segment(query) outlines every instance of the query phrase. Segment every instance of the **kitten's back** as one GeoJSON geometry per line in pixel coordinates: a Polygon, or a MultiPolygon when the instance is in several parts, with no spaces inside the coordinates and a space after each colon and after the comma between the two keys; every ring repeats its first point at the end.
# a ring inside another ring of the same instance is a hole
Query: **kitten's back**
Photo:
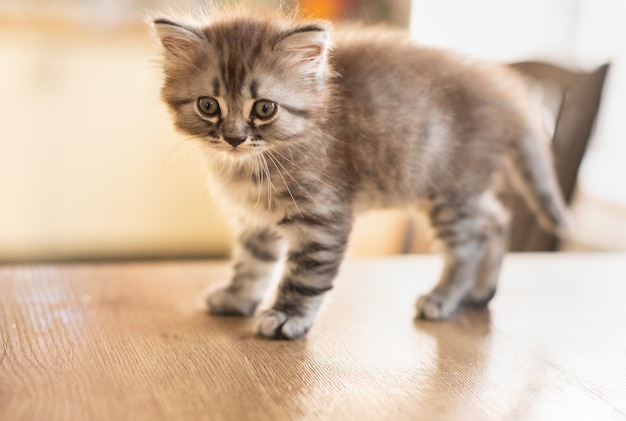
{"type": "Polygon", "coordinates": [[[566,231],[567,221],[565,206],[560,194],[547,145],[549,140],[521,77],[509,68],[498,64],[471,59],[461,54],[420,45],[404,33],[373,29],[353,29],[335,33],[335,47],[332,62],[338,74],[342,123],[338,127],[338,138],[349,139],[346,144],[351,153],[345,154],[359,170],[366,190],[379,192],[378,201],[389,205],[400,204],[408,197],[424,197],[434,192],[467,197],[488,189],[498,174],[506,173],[511,176],[545,227],[553,231],[566,231]]]}
{"type": "Polygon", "coordinates": [[[333,61],[336,70],[340,75],[339,83],[342,105],[342,119],[351,123],[348,130],[346,125],[340,125],[338,137],[351,138],[352,153],[363,167],[372,165],[375,157],[391,163],[393,180],[387,181],[390,186],[406,176],[408,185],[404,188],[413,190],[413,194],[424,194],[432,184],[458,190],[482,188],[501,160],[501,156],[513,139],[521,136],[527,125],[523,118],[524,97],[521,82],[516,76],[497,66],[470,60],[461,55],[419,45],[407,36],[399,33],[364,29],[337,33],[333,61]],[[454,165],[462,160],[465,165],[454,165]]]}

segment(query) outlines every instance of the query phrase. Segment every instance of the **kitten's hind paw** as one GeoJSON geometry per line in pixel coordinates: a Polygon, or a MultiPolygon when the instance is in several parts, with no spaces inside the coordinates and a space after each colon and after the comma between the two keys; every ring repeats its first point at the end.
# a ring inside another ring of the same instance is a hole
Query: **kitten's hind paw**
{"type": "Polygon", "coordinates": [[[483,290],[473,291],[465,298],[464,303],[473,307],[485,307],[492,300],[496,293],[496,287],[487,290],[483,290]]]}
{"type": "Polygon", "coordinates": [[[417,307],[417,316],[423,319],[436,321],[448,319],[453,316],[458,308],[459,303],[453,301],[438,293],[431,292],[430,294],[420,296],[417,302],[416,309],[417,307]]]}
{"type": "Polygon", "coordinates": [[[238,316],[244,316],[248,317],[253,315],[259,303],[259,300],[241,296],[241,294],[238,294],[230,288],[223,288],[213,292],[208,296],[206,300],[209,310],[212,314],[238,316]]]}
{"type": "Polygon", "coordinates": [[[271,309],[265,312],[261,315],[258,327],[258,334],[269,339],[296,339],[306,334],[312,325],[312,319],[308,317],[298,316],[290,316],[279,310],[271,309]]]}

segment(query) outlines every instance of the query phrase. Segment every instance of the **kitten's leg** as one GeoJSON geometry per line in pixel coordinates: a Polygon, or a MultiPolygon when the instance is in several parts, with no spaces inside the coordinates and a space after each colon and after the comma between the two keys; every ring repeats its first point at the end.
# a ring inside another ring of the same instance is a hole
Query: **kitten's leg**
{"type": "Polygon", "coordinates": [[[286,219],[281,224],[284,228],[291,245],[286,261],[285,272],[279,287],[277,297],[272,307],[261,316],[258,331],[261,336],[277,339],[294,339],[305,335],[312,325],[325,293],[330,290],[344,255],[351,224],[350,217],[326,217],[310,215],[286,219]]]}
{"type": "Polygon", "coordinates": [[[486,234],[488,239],[486,253],[479,271],[475,284],[465,300],[469,304],[475,306],[484,306],[493,298],[496,292],[497,284],[503,259],[508,250],[509,242],[509,228],[510,216],[504,205],[494,196],[484,195],[482,203],[487,219],[486,234]]]}
{"type": "MultiPolygon", "coordinates": [[[[431,292],[419,298],[417,304],[418,316],[426,319],[437,320],[449,318],[458,308],[475,286],[484,264],[493,268],[499,265],[502,253],[491,253],[490,234],[488,228],[491,217],[489,211],[484,204],[484,195],[479,198],[465,201],[461,203],[454,203],[443,201],[433,204],[430,211],[430,219],[438,238],[442,241],[445,260],[444,269],[440,280],[431,292]]],[[[488,277],[490,283],[496,278],[488,277]]],[[[484,287],[495,287],[495,285],[484,285],[484,287]]]]}
{"type": "Polygon", "coordinates": [[[245,231],[240,235],[234,251],[234,275],[229,286],[215,291],[208,296],[207,303],[211,312],[215,314],[250,316],[254,313],[258,305],[263,298],[280,256],[281,246],[280,236],[276,232],[266,229],[245,231]]]}

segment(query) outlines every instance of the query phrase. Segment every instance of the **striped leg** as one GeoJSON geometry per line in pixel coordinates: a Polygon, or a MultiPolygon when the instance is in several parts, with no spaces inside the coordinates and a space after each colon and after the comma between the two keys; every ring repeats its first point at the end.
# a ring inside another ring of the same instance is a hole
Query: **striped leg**
{"type": "Polygon", "coordinates": [[[333,281],[338,271],[345,252],[351,221],[346,217],[323,217],[307,215],[301,217],[283,220],[282,225],[290,241],[290,248],[287,258],[285,272],[279,287],[277,297],[272,307],[261,316],[258,331],[261,336],[277,339],[294,339],[305,335],[312,325],[325,293],[332,288],[333,281]]]}
{"type": "Polygon", "coordinates": [[[489,193],[485,193],[480,198],[460,204],[441,202],[431,207],[430,218],[437,235],[444,245],[445,266],[440,280],[431,292],[419,298],[417,304],[418,316],[426,319],[435,320],[447,319],[453,315],[463,301],[479,304],[486,304],[494,294],[498,272],[502,258],[506,249],[502,242],[504,239],[502,226],[493,223],[498,217],[497,213],[501,208],[494,205],[493,196],[489,193]]]}
{"type": "Polygon", "coordinates": [[[495,296],[498,279],[503,259],[509,247],[509,227],[510,215],[501,201],[497,199],[495,195],[491,196],[483,196],[482,207],[485,211],[487,226],[486,224],[487,246],[486,254],[482,262],[475,284],[465,300],[469,304],[475,306],[485,306],[495,296]]]}
{"type": "Polygon", "coordinates": [[[263,298],[280,256],[281,246],[281,239],[277,233],[266,229],[251,231],[245,231],[239,236],[239,240],[234,252],[234,275],[229,286],[215,291],[208,296],[207,303],[211,312],[216,314],[250,316],[254,313],[258,305],[263,298]]]}

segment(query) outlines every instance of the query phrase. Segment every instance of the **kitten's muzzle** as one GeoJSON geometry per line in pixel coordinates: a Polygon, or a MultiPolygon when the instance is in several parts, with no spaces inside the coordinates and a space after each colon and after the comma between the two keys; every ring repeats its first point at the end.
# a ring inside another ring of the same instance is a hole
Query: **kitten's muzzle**
{"type": "Polygon", "coordinates": [[[228,137],[224,136],[224,140],[228,143],[235,148],[236,147],[240,144],[244,142],[247,138],[247,136],[239,137],[228,137]]]}

